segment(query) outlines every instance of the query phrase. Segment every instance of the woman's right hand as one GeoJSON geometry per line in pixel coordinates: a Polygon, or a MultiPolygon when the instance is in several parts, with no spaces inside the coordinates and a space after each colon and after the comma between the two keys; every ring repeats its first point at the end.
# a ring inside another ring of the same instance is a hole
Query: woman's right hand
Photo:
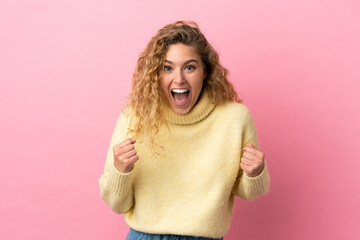
{"type": "Polygon", "coordinates": [[[134,146],[135,140],[129,138],[118,144],[113,147],[114,159],[114,164],[118,171],[122,172],[123,173],[127,173],[131,171],[133,167],[133,166],[138,159],[139,158],[137,154],[134,146]]]}

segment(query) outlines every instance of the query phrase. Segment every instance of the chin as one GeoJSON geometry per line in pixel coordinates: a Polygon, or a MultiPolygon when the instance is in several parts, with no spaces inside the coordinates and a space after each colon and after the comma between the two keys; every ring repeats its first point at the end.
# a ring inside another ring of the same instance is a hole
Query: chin
{"type": "Polygon", "coordinates": [[[172,110],[176,113],[179,114],[184,115],[190,112],[193,106],[192,105],[190,106],[186,106],[188,107],[181,108],[177,106],[171,105],[172,110]]]}
{"type": "Polygon", "coordinates": [[[178,114],[184,115],[188,113],[188,111],[189,113],[191,109],[183,109],[173,108],[173,111],[178,114]]]}

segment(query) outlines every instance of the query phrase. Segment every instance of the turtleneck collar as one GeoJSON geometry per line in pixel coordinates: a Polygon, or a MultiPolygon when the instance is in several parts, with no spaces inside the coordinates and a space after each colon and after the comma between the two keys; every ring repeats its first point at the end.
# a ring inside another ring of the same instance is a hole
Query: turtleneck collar
{"type": "Polygon", "coordinates": [[[190,111],[186,114],[179,114],[175,113],[167,101],[164,104],[162,101],[161,105],[160,103],[161,109],[160,111],[162,116],[165,120],[175,124],[185,125],[188,124],[193,124],[200,121],[208,116],[214,108],[215,106],[210,100],[208,91],[204,91],[200,94],[199,98],[197,102],[190,111]]]}

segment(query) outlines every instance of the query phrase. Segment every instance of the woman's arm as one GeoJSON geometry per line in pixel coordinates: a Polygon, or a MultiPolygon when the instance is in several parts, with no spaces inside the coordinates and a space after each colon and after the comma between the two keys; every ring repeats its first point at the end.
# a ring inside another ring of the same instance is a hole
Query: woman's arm
{"type": "Polygon", "coordinates": [[[113,147],[117,144],[121,142],[126,139],[127,124],[125,118],[122,113],[116,124],[108,150],[106,158],[104,171],[103,175],[99,178],[99,185],[101,192],[101,197],[110,208],[114,212],[119,214],[124,213],[128,211],[133,207],[134,203],[133,186],[132,188],[133,178],[133,170],[127,173],[122,173],[115,167],[114,162],[114,156],[113,147]]]}
{"type": "Polygon", "coordinates": [[[267,169],[267,165],[265,161],[265,156],[259,149],[256,126],[254,122],[251,114],[248,107],[244,119],[244,128],[242,134],[242,140],[240,152],[240,165],[238,175],[233,188],[233,193],[243,199],[248,200],[252,200],[258,197],[258,196],[266,194],[269,190],[270,182],[270,177],[267,169]],[[246,153],[244,150],[246,147],[246,153]]]}

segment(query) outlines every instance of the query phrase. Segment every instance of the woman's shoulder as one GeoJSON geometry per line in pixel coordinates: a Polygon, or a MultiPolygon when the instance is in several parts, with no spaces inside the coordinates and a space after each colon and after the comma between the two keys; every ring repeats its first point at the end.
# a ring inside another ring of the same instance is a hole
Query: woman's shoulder
{"type": "Polygon", "coordinates": [[[130,118],[132,114],[132,112],[133,112],[131,107],[129,106],[127,106],[123,108],[121,112],[120,116],[127,118],[130,118]]]}
{"type": "Polygon", "coordinates": [[[117,124],[122,125],[122,126],[127,125],[127,126],[129,125],[132,113],[131,109],[130,107],[126,107],[122,109],[121,110],[118,116],[117,120],[117,124]]]}
{"type": "Polygon", "coordinates": [[[234,131],[241,130],[253,125],[253,118],[248,106],[245,104],[236,102],[228,101],[224,103],[217,105],[216,106],[214,110],[214,114],[211,118],[217,123],[222,123],[220,124],[226,127],[231,126],[230,128],[234,131]]]}
{"type": "Polygon", "coordinates": [[[234,101],[227,101],[223,103],[216,106],[216,109],[221,112],[224,113],[233,115],[244,116],[251,115],[251,113],[249,107],[243,103],[239,103],[234,101]]]}

